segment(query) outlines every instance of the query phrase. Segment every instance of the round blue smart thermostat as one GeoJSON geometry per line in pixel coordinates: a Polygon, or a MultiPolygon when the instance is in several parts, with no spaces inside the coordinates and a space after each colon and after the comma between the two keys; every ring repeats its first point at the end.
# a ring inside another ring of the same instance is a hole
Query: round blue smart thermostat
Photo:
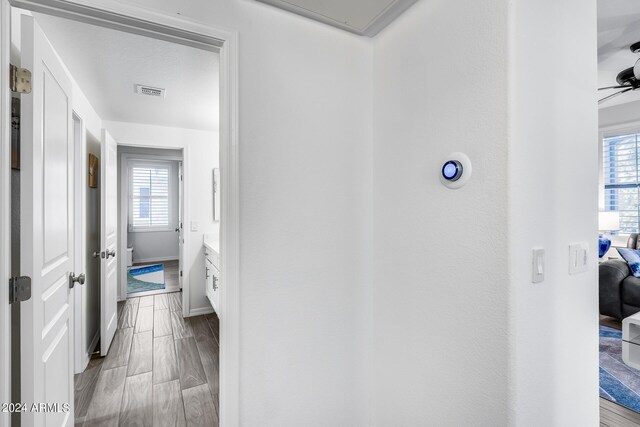
{"type": "Polygon", "coordinates": [[[443,165],[442,170],[442,174],[443,178],[449,181],[453,182],[458,180],[462,176],[463,170],[463,166],[459,161],[455,160],[449,160],[443,165]]]}

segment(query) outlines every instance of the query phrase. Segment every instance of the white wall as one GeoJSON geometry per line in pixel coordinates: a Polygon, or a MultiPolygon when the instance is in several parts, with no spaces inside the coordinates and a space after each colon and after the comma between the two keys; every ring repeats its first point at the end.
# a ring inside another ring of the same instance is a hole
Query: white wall
{"type": "Polygon", "coordinates": [[[511,285],[510,310],[512,396],[510,400],[512,424],[520,426],[598,426],[598,352],[597,175],[598,167],[597,118],[597,44],[596,1],[569,0],[560,2],[553,0],[527,0],[512,2],[510,20],[509,113],[510,121],[509,144],[509,245],[511,285]],[[590,248],[589,271],[578,275],[568,275],[568,244],[582,241],[587,242],[590,248]],[[531,248],[537,246],[546,248],[546,277],[544,283],[531,284],[531,248]]]}
{"type": "Polygon", "coordinates": [[[483,2],[439,1],[420,2],[376,39],[374,69],[374,164],[373,425],[598,425],[597,211],[596,2],[554,1],[483,2]],[[463,189],[452,191],[444,189],[436,178],[447,153],[460,150],[470,155],[474,166],[473,177],[463,189]],[[588,273],[568,276],[568,243],[585,240],[591,247],[588,273]],[[545,246],[547,263],[546,281],[531,285],[531,248],[545,246]]]}
{"type": "MultiPolygon", "coordinates": [[[[241,235],[240,368],[241,423],[248,426],[335,425],[597,425],[597,277],[594,251],[587,275],[567,276],[566,245],[572,241],[588,241],[595,250],[596,220],[596,150],[587,144],[595,135],[595,2],[535,0],[484,2],[440,0],[420,1],[373,42],[360,38],[252,1],[196,0],[133,0],[129,3],[239,30],[241,235]],[[474,164],[474,178],[462,190],[446,191],[436,180],[441,161],[453,150],[467,151],[474,164]],[[530,285],[530,250],[536,244],[547,248],[547,281],[530,285]]],[[[144,138],[151,129],[123,123],[106,125],[115,135],[144,138]]]]}
{"type": "Polygon", "coordinates": [[[624,126],[626,125],[633,124],[638,125],[640,122],[640,101],[636,101],[607,107],[605,103],[602,109],[601,107],[598,111],[599,124],[600,128],[624,126]]]}
{"type": "Polygon", "coordinates": [[[240,249],[241,423],[248,426],[333,425],[364,425],[366,395],[364,385],[362,288],[366,281],[366,220],[370,213],[370,203],[364,195],[370,184],[367,177],[371,135],[371,41],[253,1],[203,0],[133,0],[129,3],[154,9],[239,31],[239,89],[240,211],[240,249]]]}
{"type": "MultiPolygon", "coordinates": [[[[217,233],[218,223],[213,221],[213,186],[212,169],[219,166],[219,158],[218,151],[219,137],[217,132],[212,132],[119,122],[104,121],[104,126],[118,143],[127,145],[146,144],[151,144],[157,147],[170,147],[186,143],[189,147],[187,160],[190,165],[189,169],[183,172],[188,175],[188,180],[191,184],[189,208],[191,215],[191,220],[198,222],[198,232],[192,232],[189,224],[184,224],[185,233],[190,233],[189,259],[184,260],[184,268],[189,269],[190,293],[190,309],[194,311],[210,309],[210,305],[205,293],[204,256],[203,248],[203,235],[209,233],[217,233]]],[[[170,150],[158,150],[157,153],[166,152],[170,150]]],[[[133,150],[128,147],[127,151],[133,150]]]]}
{"type": "Polygon", "coordinates": [[[372,426],[463,425],[508,425],[509,375],[507,240],[507,2],[434,0],[418,2],[375,39],[374,62],[373,225],[373,265],[372,426]],[[462,151],[472,159],[473,175],[465,187],[457,190],[446,189],[439,181],[440,170],[449,153],[462,151]]]}
{"type": "MultiPolygon", "coordinates": [[[[177,234],[174,230],[178,225],[179,199],[179,186],[178,161],[168,160],[170,165],[170,186],[171,230],[148,232],[127,232],[127,244],[134,248],[133,258],[134,263],[143,262],[149,262],[178,259],[179,255],[177,234]]],[[[121,205],[128,206],[128,183],[122,178],[127,176],[122,155],[127,155],[129,161],[136,159],[164,160],[168,159],[182,158],[182,150],[170,150],[148,149],[136,147],[118,146],[118,186],[119,202],[118,213],[121,205]]],[[[124,223],[123,226],[128,228],[128,224],[124,223]]]]}

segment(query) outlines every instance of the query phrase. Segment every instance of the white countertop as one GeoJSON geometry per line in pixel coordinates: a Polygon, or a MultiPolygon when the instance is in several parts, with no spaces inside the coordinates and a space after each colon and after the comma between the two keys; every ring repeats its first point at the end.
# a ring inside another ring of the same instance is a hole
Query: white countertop
{"type": "Polygon", "coordinates": [[[203,242],[204,246],[205,246],[219,254],[219,240],[217,235],[209,234],[204,234],[203,238],[203,242]]]}

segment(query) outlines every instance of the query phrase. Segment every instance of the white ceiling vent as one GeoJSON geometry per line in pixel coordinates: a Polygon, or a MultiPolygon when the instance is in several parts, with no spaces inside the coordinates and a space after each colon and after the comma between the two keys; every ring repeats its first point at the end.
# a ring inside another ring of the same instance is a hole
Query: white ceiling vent
{"type": "Polygon", "coordinates": [[[373,37],[418,0],[257,0],[295,13],[360,35],[373,37]]]}
{"type": "Polygon", "coordinates": [[[141,95],[163,98],[165,97],[165,89],[159,88],[143,85],[137,84],[135,92],[141,95]]]}

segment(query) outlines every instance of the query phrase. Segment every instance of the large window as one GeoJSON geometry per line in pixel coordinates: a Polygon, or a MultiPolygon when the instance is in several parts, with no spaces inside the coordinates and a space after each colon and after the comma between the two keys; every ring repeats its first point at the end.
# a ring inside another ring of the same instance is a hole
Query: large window
{"type": "Polygon", "coordinates": [[[608,137],[603,138],[603,169],[605,210],[620,212],[620,234],[637,233],[640,229],[639,221],[640,166],[640,152],[639,148],[640,138],[640,133],[627,133],[627,134],[608,137]]]}
{"type": "Polygon", "coordinates": [[[170,206],[170,167],[168,163],[131,162],[129,168],[129,231],[155,231],[171,229],[170,206]]]}

